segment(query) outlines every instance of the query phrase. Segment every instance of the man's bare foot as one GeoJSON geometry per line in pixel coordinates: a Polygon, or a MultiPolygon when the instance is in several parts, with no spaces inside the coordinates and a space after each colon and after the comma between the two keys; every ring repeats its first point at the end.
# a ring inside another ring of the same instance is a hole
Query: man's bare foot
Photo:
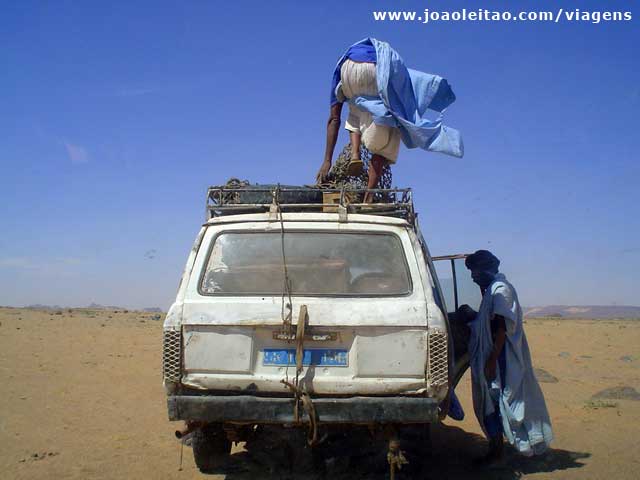
{"type": "Polygon", "coordinates": [[[504,460],[504,443],[502,435],[498,437],[492,438],[490,440],[489,450],[485,456],[475,459],[473,462],[475,466],[482,467],[499,466],[504,460]]]}

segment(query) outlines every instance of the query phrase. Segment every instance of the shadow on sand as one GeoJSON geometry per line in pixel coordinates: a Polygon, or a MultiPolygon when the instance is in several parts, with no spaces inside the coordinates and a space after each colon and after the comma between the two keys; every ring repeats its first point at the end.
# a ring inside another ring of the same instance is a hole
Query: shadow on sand
{"type": "MultiPolygon", "coordinates": [[[[385,442],[366,439],[359,434],[345,434],[312,453],[302,443],[298,445],[265,442],[246,451],[233,454],[226,468],[219,473],[225,473],[228,480],[285,479],[289,480],[308,479],[352,480],[357,479],[388,479],[389,475],[386,457],[385,442]]],[[[473,459],[482,455],[488,445],[482,436],[448,425],[433,426],[431,437],[432,448],[425,448],[425,442],[423,437],[409,435],[403,444],[411,463],[396,475],[396,480],[409,479],[420,479],[459,480],[472,478],[476,479],[509,480],[519,479],[528,474],[551,472],[580,468],[584,465],[583,460],[591,457],[589,453],[552,449],[541,456],[529,458],[519,455],[515,450],[508,448],[504,464],[490,468],[480,468],[473,465],[473,459]]]]}
{"type": "Polygon", "coordinates": [[[580,468],[585,465],[580,461],[592,456],[588,453],[582,452],[575,452],[559,449],[551,449],[541,456],[533,457],[525,457],[519,454],[511,447],[506,448],[506,458],[502,465],[490,468],[480,468],[473,465],[473,459],[483,455],[487,447],[487,441],[483,436],[465,431],[457,427],[445,425],[438,425],[432,431],[433,449],[427,467],[424,471],[426,478],[461,479],[496,479],[505,480],[518,479],[528,474],[559,471],[576,468],[580,468]]]}

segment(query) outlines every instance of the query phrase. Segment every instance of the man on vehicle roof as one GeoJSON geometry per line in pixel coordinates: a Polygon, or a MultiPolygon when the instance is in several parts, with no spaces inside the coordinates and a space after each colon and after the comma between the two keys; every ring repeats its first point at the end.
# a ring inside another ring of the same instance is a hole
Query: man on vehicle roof
{"type": "MultiPolygon", "coordinates": [[[[368,172],[368,188],[376,188],[384,164],[396,164],[401,138],[408,148],[418,148],[463,157],[463,146],[461,137],[458,131],[442,125],[442,113],[456,98],[447,81],[441,77],[408,69],[399,55],[389,44],[372,38],[366,38],[351,46],[340,59],[334,70],[330,96],[330,115],[328,121],[325,154],[316,178],[318,184],[325,181],[329,172],[338,135],[343,103],[349,101],[349,115],[344,127],[350,132],[352,158],[349,165],[348,174],[354,177],[362,172],[363,165],[360,155],[360,143],[364,145],[372,154],[368,172]],[[428,120],[427,109],[440,113],[436,120],[428,120]]],[[[370,202],[372,194],[366,194],[364,202],[370,202]]]]}
{"type": "MultiPolygon", "coordinates": [[[[472,379],[472,391],[474,410],[480,424],[490,443],[489,453],[480,460],[480,464],[490,464],[503,459],[503,435],[522,454],[529,456],[544,453],[553,439],[552,429],[543,394],[534,375],[529,348],[523,327],[523,315],[515,289],[498,269],[500,260],[487,250],[479,250],[465,259],[465,264],[470,271],[474,282],[479,285],[482,293],[482,302],[477,313],[469,324],[470,330],[469,350],[472,379]]],[[[463,310],[472,310],[467,306],[463,306],[463,310]]]]}

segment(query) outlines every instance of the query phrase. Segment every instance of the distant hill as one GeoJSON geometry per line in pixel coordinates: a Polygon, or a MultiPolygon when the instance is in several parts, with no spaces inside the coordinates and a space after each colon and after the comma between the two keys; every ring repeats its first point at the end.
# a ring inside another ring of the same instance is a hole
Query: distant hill
{"type": "Polygon", "coordinates": [[[121,310],[124,308],[117,306],[105,306],[100,304],[94,303],[93,302],[85,308],[97,310],[121,310]]]}
{"type": "Polygon", "coordinates": [[[64,307],[57,305],[50,306],[52,305],[37,304],[34,304],[24,307],[28,309],[41,310],[60,310],[64,307]]]}
{"type": "Polygon", "coordinates": [[[634,306],[579,306],[553,305],[552,306],[530,307],[524,309],[524,315],[528,317],[551,317],[572,318],[595,319],[640,319],[640,307],[634,306]]]}
{"type": "MultiPolygon", "coordinates": [[[[56,305],[34,304],[24,307],[28,309],[43,310],[53,310],[74,309],[105,310],[112,310],[116,311],[121,310],[125,310],[125,308],[123,307],[111,305],[103,305],[95,303],[92,303],[87,306],[83,307],[64,306],[56,305]]],[[[153,313],[160,313],[164,312],[159,308],[157,307],[148,308],[140,309],[142,311],[153,313]]]]}

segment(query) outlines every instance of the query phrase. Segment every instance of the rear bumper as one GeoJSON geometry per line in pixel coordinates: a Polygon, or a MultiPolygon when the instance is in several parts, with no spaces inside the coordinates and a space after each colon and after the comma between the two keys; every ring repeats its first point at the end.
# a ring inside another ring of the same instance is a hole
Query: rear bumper
{"type": "MultiPolygon", "coordinates": [[[[192,396],[180,395],[168,397],[168,411],[170,420],[177,420],[271,424],[294,424],[294,401],[290,398],[266,398],[247,395],[239,396],[192,396]]],[[[411,423],[434,423],[438,421],[438,400],[433,398],[409,397],[351,397],[349,398],[320,398],[312,399],[320,422],[336,424],[411,423]]],[[[302,422],[308,422],[306,414],[302,413],[302,422]]]]}

